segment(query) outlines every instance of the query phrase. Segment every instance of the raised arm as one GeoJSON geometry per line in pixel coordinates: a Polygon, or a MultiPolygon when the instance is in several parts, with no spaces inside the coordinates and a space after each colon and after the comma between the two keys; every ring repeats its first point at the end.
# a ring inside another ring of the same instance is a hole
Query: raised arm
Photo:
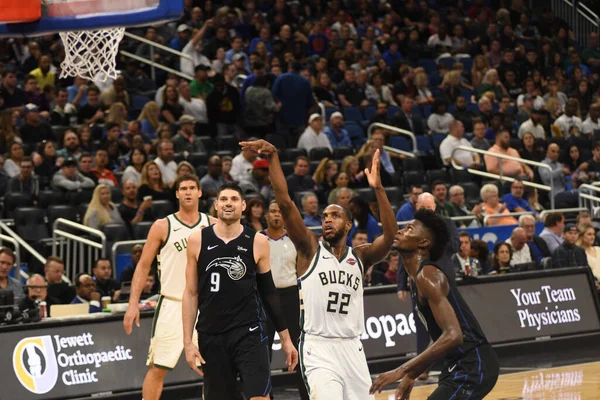
{"type": "Polygon", "coordinates": [[[277,148],[264,140],[249,142],[241,142],[242,150],[251,150],[260,154],[266,155],[269,165],[269,174],[272,186],[274,190],[276,200],[280,208],[281,212],[288,235],[294,244],[299,254],[305,258],[310,259],[316,251],[318,245],[316,236],[308,230],[304,224],[303,219],[295,204],[289,196],[286,178],[281,168],[277,148]]]}
{"type": "Polygon", "coordinates": [[[386,386],[398,380],[402,380],[396,393],[399,398],[407,398],[402,396],[411,389],[415,379],[435,361],[440,359],[454,348],[462,344],[463,340],[462,331],[453,308],[447,298],[450,289],[446,276],[436,267],[428,265],[424,267],[421,273],[417,275],[416,282],[419,293],[425,298],[433,313],[436,322],[442,330],[442,335],[422,353],[396,369],[381,375],[377,378],[371,387],[371,393],[379,392],[386,386]]]}
{"type": "Polygon", "coordinates": [[[362,246],[355,249],[363,264],[367,266],[373,265],[385,258],[391,247],[398,229],[395,215],[380,179],[380,153],[377,149],[372,160],[371,170],[366,169],[364,171],[370,186],[375,192],[380,212],[380,218],[383,229],[383,234],[376,238],[370,246],[362,246]]]}
{"type": "Polygon", "coordinates": [[[182,299],[182,312],[183,336],[186,359],[191,369],[203,377],[203,372],[197,367],[206,362],[202,357],[196,344],[193,343],[193,332],[198,310],[198,276],[197,263],[201,247],[202,235],[202,231],[195,231],[189,237],[186,251],[187,259],[185,275],[186,283],[182,299]]]}
{"type": "Polygon", "coordinates": [[[124,329],[127,334],[131,334],[133,322],[139,327],[139,312],[138,305],[140,298],[142,292],[153,261],[168,231],[168,223],[166,219],[160,219],[153,224],[149,232],[147,240],[143,248],[142,254],[136,267],[132,281],[128,309],[124,318],[124,329]]]}

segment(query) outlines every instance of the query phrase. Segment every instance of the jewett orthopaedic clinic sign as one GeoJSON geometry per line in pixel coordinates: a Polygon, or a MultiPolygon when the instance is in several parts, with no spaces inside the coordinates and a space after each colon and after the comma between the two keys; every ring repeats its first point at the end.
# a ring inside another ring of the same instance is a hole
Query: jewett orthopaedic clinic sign
{"type": "MultiPolygon", "coordinates": [[[[30,325],[28,329],[1,333],[0,350],[4,356],[0,360],[0,367],[3,372],[2,387],[0,391],[0,399],[57,399],[141,388],[147,368],[145,364],[149,343],[152,318],[142,318],[140,328],[134,327],[132,334],[128,337],[123,331],[121,319],[85,321],[77,325],[46,327],[42,324],[30,325]]],[[[167,374],[166,383],[181,383],[198,380],[198,376],[188,367],[182,354],[178,365],[172,373],[167,374]]]]}

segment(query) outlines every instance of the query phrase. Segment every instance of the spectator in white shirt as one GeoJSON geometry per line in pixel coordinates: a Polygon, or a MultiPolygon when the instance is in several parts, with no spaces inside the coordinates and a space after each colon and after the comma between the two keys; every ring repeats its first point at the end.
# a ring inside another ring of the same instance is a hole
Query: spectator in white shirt
{"type": "Polygon", "coordinates": [[[428,119],[427,124],[430,131],[435,134],[447,134],[449,131],[450,122],[454,121],[454,117],[447,110],[447,105],[444,99],[436,99],[432,107],[432,113],[428,119]]]}
{"type": "Polygon", "coordinates": [[[475,168],[479,168],[480,164],[480,158],[477,153],[465,151],[458,151],[452,155],[452,153],[457,147],[462,146],[471,148],[473,147],[469,141],[464,138],[464,126],[462,122],[457,120],[453,120],[450,125],[450,130],[448,136],[440,143],[440,155],[444,165],[450,165],[452,157],[454,157],[455,162],[459,165],[475,168]]]}
{"type": "Polygon", "coordinates": [[[314,112],[309,118],[309,124],[300,137],[296,147],[305,149],[308,154],[312,148],[325,147],[332,151],[332,148],[328,138],[323,131],[323,119],[321,115],[314,112]]]}
{"type": "Polygon", "coordinates": [[[192,61],[182,56],[180,59],[180,70],[184,73],[193,76],[195,75],[194,70],[197,65],[205,65],[211,68],[211,62],[201,51],[203,43],[202,42],[203,37],[207,28],[213,20],[208,18],[201,29],[195,31],[191,40],[186,44],[182,50],[183,53],[192,57],[192,61]]]}
{"type": "MultiPolygon", "coordinates": [[[[252,174],[253,164],[257,156],[251,151],[244,150],[233,158],[230,173],[232,179],[237,182],[247,181],[252,179],[252,174]]],[[[254,137],[247,140],[250,141],[258,140],[259,139],[254,137]]]]}
{"type": "Polygon", "coordinates": [[[516,227],[513,231],[510,238],[505,241],[511,246],[513,250],[513,254],[510,263],[511,267],[519,264],[532,263],[531,252],[527,243],[527,234],[525,230],[520,227],[516,227]]]}
{"type": "Polygon", "coordinates": [[[193,116],[197,123],[204,124],[208,123],[207,109],[204,100],[191,97],[191,89],[188,81],[182,80],[179,85],[179,103],[183,108],[185,114],[193,116]]]}
{"type": "Polygon", "coordinates": [[[582,120],[576,115],[578,111],[579,107],[578,101],[574,98],[570,98],[567,102],[564,114],[559,117],[555,120],[554,124],[558,126],[562,132],[565,139],[568,139],[571,135],[578,136],[582,129],[582,120]]]}
{"type": "Polygon", "coordinates": [[[172,142],[168,139],[163,139],[158,142],[157,147],[157,157],[154,161],[160,169],[162,175],[162,179],[164,184],[170,187],[174,182],[176,178],[177,174],[177,165],[173,159],[174,157],[174,147],[172,142]]]}
{"type": "Polygon", "coordinates": [[[521,124],[518,131],[518,135],[519,139],[522,139],[525,133],[529,132],[537,139],[546,140],[546,134],[544,129],[541,123],[542,117],[541,110],[535,108],[531,110],[531,115],[529,119],[521,124]]]}
{"type": "Polygon", "coordinates": [[[600,105],[596,104],[590,105],[588,118],[583,122],[581,132],[586,135],[593,135],[595,131],[600,131],[600,119],[599,121],[600,113],[600,105]]]}

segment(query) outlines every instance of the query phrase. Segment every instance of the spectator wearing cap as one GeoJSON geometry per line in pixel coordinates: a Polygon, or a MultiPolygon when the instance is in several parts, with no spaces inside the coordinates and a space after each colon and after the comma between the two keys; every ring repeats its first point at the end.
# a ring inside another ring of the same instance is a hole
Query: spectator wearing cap
{"type": "Polygon", "coordinates": [[[185,152],[192,153],[201,152],[205,154],[206,150],[200,138],[194,135],[194,125],[196,121],[194,117],[190,115],[184,114],[179,119],[179,132],[171,139],[175,153],[183,153],[185,152]]]}
{"type": "Polygon", "coordinates": [[[352,147],[352,143],[349,136],[348,132],[343,128],[343,116],[341,112],[334,112],[330,118],[330,126],[325,128],[324,132],[327,137],[332,148],[343,147],[352,147]]]}
{"type": "Polygon", "coordinates": [[[206,198],[216,197],[221,186],[226,183],[226,181],[222,173],[222,161],[220,156],[216,155],[210,157],[208,161],[208,171],[206,175],[200,179],[200,187],[202,191],[203,196],[206,198]]]}
{"type": "Polygon", "coordinates": [[[464,126],[462,122],[457,120],[452,120],[449,125],[449,134],[441,143],[439,149],[441,158],[444,165],[450,165],[453,158],[456,164],[469,167],[470,168],[480,168],[480,158],[478,154],[466,151],[453,151],[460,146],[472,148],[473,147],[469,141],[464,138],[464,126]]]}
{"type": "Polygon", "coordinates": [[[184,113],[192,116],[197,124],[207,124],[208,122],[207,110],[205,101],[201,99],[192,97],[191,92],[191,88],[188,82],[184,80],[179,82],[179,104],[183,107],[184,113]]]}
{"type": "Polygon", "coordinates": [[[242,190],[244,195],[253,194],[260,194],[267,203],[271,201],[274,197],[274,193],[272,187],[270,186],[269,171],[268,163],[266,159],[256,159],[253,163],[250,176],[239,182],[239,185],[242,190]]]}
{"type": "MultiPolygon", "coordinates": [[[[546,140],[546,134],[544,129],[541,123],[542,117],[541,110],[534,108],[531,111],[531,115],[529,119],[521,124],[518,131],[518,136],[521,140],[526,132],[530,132],[537,139],[546,140]]],[[[531,98],[530,95],[525,95],[530,97],[525,101],[530,101],[531,98]]]]}
{"type": "Polygon", "coordinates": [[[212,91],[214,86],[212,82],[209,80],[208,71],[210,71],[210,67],[206,65],[200,64],[195,67],[194,71],[194,75],[195,79],[189,84],[191,89],[191,96],[196,98],[205,99],[207,98],[208,94],[212,91]]]}
{"type": "Polygon", "coordinates": [[[534,108],[533,105],[533,96],[529,94],[526,94],[523,99],[523,103],[518,108],[517,112],[515,116],[517,123],[521,124],[529,119],[534,108]]]}
{"type": "Polygon", "coordinates": [[[36,143],[45,140],[54,140],[54,134],[49,124],[41,119],[39,108],[34,104],[30,103],[25,106],[25,121],[19,130],[20,132],[23,143],[36,143]]]}
{"type": "Polygon", "coordinates": [[[212,21],[211,19],[207,19],[199,29],[194,29],[193,36],[182,49],[182,53],[186,54],[192,58],[191,60],[182,56],[179,60],[180,70],[184,73],[190,75],[194,75],[197,67],[201,65],[207,67],[210,71],[211,61],[203,52],[203,38],[212,21]]]}
{"type": "Polygon", "coordinates": [[[188,25],[184,24],[180,24],[177,28],[177,36],[172,39],[168,46],[177,51],[182,51],[185,46],[188,42],[190,38],[191,29],[188,25]]]}
{"type": "Polygon", "coordinates": [[[21,89],[17,87],[17,77],[15,71],[5,68],[2,74],[2,85],[0,85],[0,97],[2,100],[0,103],[0,109],[7,109],[13,111],[23,111],[23,108],[26,103],[26,93],[21,89]]]}
{"type": "Polygon", "coordinates": [[[552,268],[562,268],[582,266],[588,266],[587,256],[584,249],[576,245],[579,234],[576,224],[570,223],[565,225],[564,230],[564,242],[554,250],[552,254],[552,268]]]}
{"type": "Polygon", "coordinates": [[[554,121],[554,125],[558,126],[562,133],[564,138],[567,139],[571,136],[578,136],[582,130],[582,120],[577,115],[579,107],[578,101],[574,98],[570,98],[567,102],[565,108],[564,113],[554,121]]]}
{"type": "Polygon", "coordinates": [[[311,109],[314,105],[314,95],[309,81],[300,74],[302,67],[301,63],[295,62],[292,65],[292,71],[279,75],[274,82],[272,89],[272,93],[275,100],[281,102],[281,108],[277,117],[277,133],[285,139],[287,147],[295,147],[299,137],[304,130],[306,125],[307,118],[311,109]]]}
{"type": "Polygon", "coordinates": [[[268,78],[263,74],[255,77],[253,85],[249,87],[243,97],[244,105],[244,126],[247,135],[263,138],[267,134],[272,133],[271,129],[274,113],[280,109],[280,105],[275,102],[271,92],[268,88],[268,78]]]}
{"type": "Polygon", "coordinates": [[[323,130],[323,115],[315,113],[308,118],[308,125],[298,140],[298,148],[306,150],[306,153],[309,154],[311,150],[317,147],[326,147],[330,150],[332,150],[331,144],[328,139],[323,130]]]}
{"type": "Polygon", "coordinates": [[[19,175],[14,177],[8,182],[7,193],[23,193],[32,195],[34,199],[37,199],[40,187],[39,179],[33,174],[34,170],[32,158],[28,156],[24,156],[20,161],[20,170],[19,175]]]}
{"type": "Polygon", "coordinates": [[[223,74],[216,74],[213,79],[214,87],[206,99],[207,110],[209,123],[213,129],[219,136],[224,135],[235,135],[238,139],[241,138],[242,133],[238,124],[242,113],[241,108],[239,92],[232,86],[225,82],[223,74]]]}
{"type": "MultiPolygon", "coordinates": [[[[248,73],[250,70],[250,64],[247,56],[243,51],[243,39],[239,36],[235,36],[231,42],[231,47],[226,53],[225,58],[225,62],[232,63],[236,61],[243,61],[242,68],[248,73]]],[[[240,67],[236,66],[239,71],[240,67]]]]}
{"type": "Polygon", "coordinates": [[[90,178],[83,175],[77,168],[78,165],[76,160],[70,157],[64,160],[59,171],[56,172],[52,178],[51,185],[53,189],[68,191],[76,191],[84,189],[93,189],[96,183],[90,178]]]}
{"type": "Polygon", "coordinates": [[[545,101],[542,97],[538,95],[536,87],[533,78],[527,78],[525,81],[525,93],[518,96],[517,101],[517,106],[520,107],[523,103],[526,94],[530,94],[533,98],[534,101],[533,105],[534,109],[543,109],[545,105],[545,101]]]}

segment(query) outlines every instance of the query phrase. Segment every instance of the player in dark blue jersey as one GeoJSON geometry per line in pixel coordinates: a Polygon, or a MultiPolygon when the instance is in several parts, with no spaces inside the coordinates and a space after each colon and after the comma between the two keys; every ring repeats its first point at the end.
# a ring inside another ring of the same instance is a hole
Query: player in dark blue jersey
{"type": "Polygon", "coordinates": [[[408,399],[416,378],[436,360],[444,359],[444,367],[440,376],[438,388],[429,396],[430,400],[452,400],[481,399],[492,390],[496,383],[499,371],[498,359],[493,349],[488,343],[478,322],[459,292],[453,280],[449,279],[436,261],[441,257],[449,237],[445,222],[441,217],[429,210],[422,209],[416,212],[413,221],[398,231],[393,246],[402,256],[405,268],[412,281],[411,292],[416,301],[418,315],[429,332],[433,342],[423,353],[394,370],[385,373],[377,377],[371,388],[371,393],[379,392],[388,385],[396,381],[401,380],[395,395],[397,400],[408,399]]]}

